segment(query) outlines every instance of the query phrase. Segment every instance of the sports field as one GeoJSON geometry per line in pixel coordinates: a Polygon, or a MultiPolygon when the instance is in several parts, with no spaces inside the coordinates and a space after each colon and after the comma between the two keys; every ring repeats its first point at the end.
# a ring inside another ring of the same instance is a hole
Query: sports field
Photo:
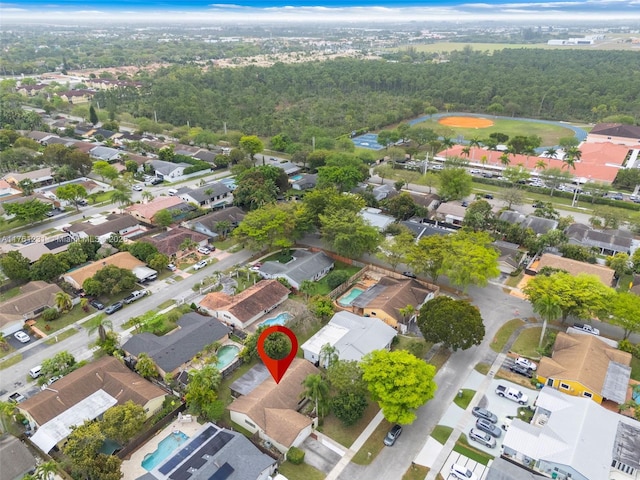
{"type": "Polygon", "coordinates": [[[552,124],[531,122],[522,120],[506,119],[502,117],[495,118],[491,116],[479,117],[453,116],[445,116],[435,120],[427,120],[417,125],[432,129],[455,140],[461,135],[467,141],[473,138],[485,139],[492,133],[503,133],[511,137],[519,135],[529,136],[536,135],[542,139],[541,146],[557,146],[560,138],[574,136],[573,130],[552,124]]]}

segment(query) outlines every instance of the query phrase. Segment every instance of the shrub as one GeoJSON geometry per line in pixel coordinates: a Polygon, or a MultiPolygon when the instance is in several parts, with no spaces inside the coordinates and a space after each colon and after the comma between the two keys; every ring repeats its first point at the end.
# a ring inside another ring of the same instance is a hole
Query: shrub
{"type": "Polygon", "coordinates": [[[343,270],[339,270],[329,273],[326,277],[326,282],[330,289],[332,290],[336,288],[348,280],[350,276],[348,272],[343,270]]]}
{"type": "Polygon", "coordinates": [[[288,450],[287,455],[287,460],[296,465],[302,464],[304,462],[305,452],[302,450],[296,447],[292,447],[288,450]]]}
{"type": "Polygon", "coordinates": [[[60,312],[55,308],[48,308],[42,312],[42,319],[45,321],[52,321],[58,319],[60,316],[60,312]]]}
{"type": "Polygon", "coordinates": [[[365,397],[362,393],[344,392],[340,392],[331,402],[331,407],[334,414],[345,426],[353,425],[361,419],[368,405],[365,397]]]}

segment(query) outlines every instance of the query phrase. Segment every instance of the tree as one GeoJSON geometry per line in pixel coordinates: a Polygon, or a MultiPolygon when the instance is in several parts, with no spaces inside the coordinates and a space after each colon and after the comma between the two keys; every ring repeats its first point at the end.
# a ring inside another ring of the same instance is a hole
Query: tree
{"type": "Polygon", "coordinates": [[[146,352],[143,352],[138,355],[135,367],[136,372],[146,379],[158,377],[158,372],[154,361],[149,356],[146,352]]]}
{"type": "Polygon", "coordinates": [[[242,149],[250,156],[251,161],[255,166],[255,155],[263,151],[264,150],[264,146],[262,142],[258,137],[254,135],[241,137],[239,144],[242,149]]]}
{"type": "Polygon", "coordinates": [[[17,250],[11,250],[0,257],[0,268],[4,274],[10,279],[16,281],[27,281],[30,277],[30,261],[17,250]]]}
{"type": "Polygon", "coordinates": [[[327,378],[332,388],[339,392],[350,392],[354,393],[365,394],[367,390],[367,386],[362,377],[363,373],[357,361],[338,360],[338,361],[331,363],[327,369],[327,378]]]}
{"type": "Polygon", "coordinates": [[[167,227],[171,225],[174,221],[173,216],[170,211],[166,209],[162,209],[156,213],[153,217],[153,222],[157,225],[161,227],[167,227]]]}
{"type": "Polygon", "coordinates": [[[562,315],[562,311],[560,306],[556,300],[550,295],[542,294],[533,304],[533,309],[543,320],[543,327],[542,329],[538,347],[541,348],[548,322],[554,321],[562,315]]]}
{"type": "Polygon", "coordinates": [[[482,231],[491,227],[495,222],[495,216],[493,213],[491,204],[483,199],[472,202],[467,208],[463,222],[465,228],[469,228],[475,231],[482,231]]]}
{"type": "Polygon", "coordinates": [[[126,443],[138,433],[142,428],[146,419],[146,414],[143,407],[130,400],[123,404],[111,407],[104,413],[101,430],[107,438],[115,440],[122,444],[126,443]]]}
{"type": "Polygon", "coordinates": [[[56,308],[61,312],[66,312],[70,311],[73,306],[71,296],[65,292],[61,291],[56,293],[54,300],[56,308]]]}
{"type": "Polygon", "coordinates": [[[36,280],[53,281],[68,270],[69,266],[64,259],[64,258],[54,254],[47,253],[42,255],[38,260],[32,264],[30,272],[32,280],[36,280]]]}
{"type": "Polygon", "coordinates": [[[322,320],[327,320],[334,315],[334,311],[333,302],[329,297],[320,295],[316,295],[310,299],[309,304],[309,308],[311,312],[322,320]]]}
{"type": "Polygon", "coordinates": [[[609,321],[614,324],[624,328],[624,340],[628,339],[632,333],[640,332],[640,297],[630,292],[616,292],[611,300],[602,316],[609,315],[609,321]]]}
{"type": "Polygon", "coordinates": [[[438,343],[443,343],[444,347],[456,351],[460,349],[465,350],[482,342],[485,334],[485,329],[479,309],[468,302],[463,300],[456,300],[446,296],[440,296],[425,303],[420,309],[418,317],[418,326],[427,342],[438,343]]]}
{"type": "Polygon", "coordinates": [[[468,173],[466,169],[457,167],[446,168],[440,172],[439,177],[440,185],[438,191],[441,197],[443,197],[449,200],[459,200],[469,195],[472,190],[472,176],[468,173]]]}
{"type": "Polygon", "coordinates": [[[118,204],[122,208],[123,206],[131,204],[131,192],[117,189],[112,192],[110,201],[114,204],[118,204]]]}
{"type": "Polygon", "coordinates": [[[47,359],[42,362],[41,376],[46,379],[56,376],[65,376],[76,368],[76,360],[74,356],[67,351],[61,351],[51,358],[47,359]]]}
{"type": "Polygon", "coordinates": [[[498,260],[499,254],[492,246],[493,239],[487,233],[459,231],[454,235],[445,237],[448,241],[447,251],[442,264],[442,271],[449,279],[451,283],[466,290],[468,286],[474,285],[483,287],[487,285],[489,279],[499,276],[498,260]]]}
{"type": "Polygon", "coordinates": [[[56,190],[56,195],[59,199],[64,200],[71,202],[75,206],[77,211],[79,211],[79,207],[78,202],[83,199],[87,199],[87,192],[84,186],[77,184],[70,183],[59,187],[56,190]]]}
{"type": "Polygon", "coordinates": [[[319,215],[322,237],[332,250],[341,255],[351,258],[359,258],[362,254],[374,252],[380,242],[380,236],[378,230],[374,227],[368,224],[361,216],[354,212],[349,210],[341,209],[319,215]]]}
{"type": "Polygon", "coordinates": [[[507,167],[503,170],[502,175],[512,186],[518,186],[525,183],[530,177],[530,173],[523,166],[519,165],[517,166],[511,166],[507,167]]]}
{"type": "Polygon", "coordinates": [[[118,177],[118,170],[112,165],[105,161],[100,160],[93,163],[92,171],[100,176],[102,181],[106,179],[113,180],[118,177]]]}
{"type": "Polygon", "coordinates": [[[522,191],[517,188],[509,188],[504,190],[501,194],[502,199],[507,205],[507,207],[510,211],[513,205],[520,205],[524,203],[524,196],[522,193],[522,191]]]}
{"type": "Polygon", "coordinates": [[[131,270],[120,268],[114,265],[107,265],[102,268],[91,278],[85,280],[83,284],[83,288],[87,294],[94,296],[107,295],[115,295],[121,292],[135,289],[137,278],[131,270]]]}
{"type": "Polygon", "coordinates": [[[28,196],[32,194],[35,188],[34,184],[31,180],[27,178],[22,180],[18,182],[18,186],[19,188],[22,192],[24,196],[28,196]]]}
{"type": "Polygon", "coordinates": [[[111,320],[104,314],[100,313],[94,317],[88,322],[87,327],[87,333],[90,337],[97,330],[100,343],[101,342],[105,342],[107,339],[107,329],[113,330],[113,324],[111,320]]]}
{"type": "Polygon", "coordinates": [[[435,283],[442,272],[442,267],[447,248],[446,243],[442,241],[442,237],[438,235],[433,235],[420,238],[419,242],[411,246],[406,255],[406,262],[416,274],[427,274],[435,283]]]}
{"type": "Polygon", "coordinates": [[[533,306],[543,296],[548,295],[560,308],[562,312],[561,318],[563,325],[569,316],[580,318],[591,318],[597,312],[602,312],[610,300],[613,290],[603,284],[597,276],[585,274],[580,274],[573,276],[565,272],[558,272],[551,275],[538,275],[528,282],[523,291],[533,306]]]}
{"type": "Polygon", "coordinates": [[[376,256],[391,266],[394,272],[395,272],[397,265],[403,261],[408,251],[409,251],[415,240],[413,234],[407,229],[403,229],[402,232],[394,237],[386,238],[382,243],[376,256]]]}
{"type": "Polygon", "coordinates": [[[206,365],[199,370],[193,370],[189,371],[189,382],[186,388],[185,399],[188,409],[196,415],[200,415],[206,412],[209,405],[218,399],[217,390],[222,380],[222,377],[218,369],[213,365],[206,365]]]}
{"type": "Polygon", "coordinates": [[[86,420],[84,424],[71,427],[71,431],[63,448],[63,453],[71,460],[74,470],[85,474],[93,468],[93,463],[100,450],[105,439],[105,437],[101,430],[99,422],[86,420]]]}
{"type": "Polygon", "coordinates": [[[607,256],[606,261],[606,265],[615,271],[616,278],[619,278],[623,275],[632,271],[632,266],[630,258],[628,254],[623,252],[619,252],[612,256],[607,256]]]}
{"type": "Polygon", "coordinates": [[[367,383],[372,399],[378,403],[381,408],[385,418],[391,423],[410,424],[416,419],[415,410],[424,404],[433,397],[437,388],[434,378],[436,371],[435,367],[427,363],[404,350],[393,351],[377,350],[366,355],[361,362],[361,368],[363,372],[363,380],[367,383]]]}
{"type": "Polygon", "coordinates": [[[55,474],[58,473],[58,466],[56,462],[52,460],[45,462],[38,465],[35,472],[35,475],[38,480],[52,480],[55,478],[55,474]]]}
{"type": "Polygon", "coordinates": [[[553,196],[553,192],[562,184],[570,180],[572,175],[568,172],[555,167],[544,170],[540,175],[540,177],[548,188],[550,189],[550,196],[553,196]]]}
{"type": "Polygon", "coordinates": [[[276,360],[280,360],[288,356],[292,348],[291,342],[288,336],[280,332],[276,332],[267,336],[264,341],[263,344],[265,352],[269,357],[276,360]]]}
{"type": "Polygon", "coordinates": [[[259,251],[273,247],[288,248],[293,245],[296,235],[295,211],[298,209],[298,205],[288,204],[267,204],[260,208],[249,212],[234,231],[233,236],[237,238],[243,245],[254,251],[259,251]]]}
{"type": "Polygon", "coordinates": [[[91,105],[89,109],[89,121],[91,124],[96,125],[98,122],[99,124],[99,119],[95,109],[93,105],[91,105]]]}
{"type": "Polygon", "coordinates": [[[42,220],[51,209],[51,204],[42,202],[36,199],[32,199],[21,203],[6,203],[2,205],[6,214],[15,216],[13,220],[21,221],[27,223],[31,223],[42,220]]]}
{"type": "MultiPolygon", "coordinates": [[[[265,171],[257,168],[249,168],[237,176],[237,186],[234,192],[234,204],[250,210],[257,208],[276,201],[280,190],[276,182],[277,178],[265,175],[265,171]]],[[[284,175],[286,176],[282,170],[278,169],[284,175]]],[[[277,167],[266,166],[273,168],[277,167]]]]}
{"type": "Polygon", "coordinates": [[[346,426],[351,426],[358,422],[362,417],[368,405],[365,394],[345,391],[339,393],[331,400],[330,405],[335,416],[346,426]]]}
{"type": "Polygon", "coordinates": [[[324,417],[328,413],[329,401],[329,387],[327,383],[320,374],[310,374],[302,382],[304,389],[301,394],[301,398],[308,398],[315,403],[313,412],[320,418],[324,417]]]}
{"type": "Polygon", "coordinates": [[[341,167],[339,166],[326,166],[318,168],[318,175],[317,184],[320,189],[336,186],[337,190],[342,192],[351,190],[356,187],[359,183],[363,181],[365,177],[361,169],[350,165],[341,167]]]}
{"type": "Polygon", "coordinates": [[[418,207],[409,193],[403,192],[383,201],[384,206],[390,215],[394,216],[395,219],[399,221],[408,219],[416,215],[418,207]]]}
{"type": "Polygon", "coordinates": [[[143,262],[147,263],[150,258],[158,253],[158,250],[156,246],[148,242],[142,241],[137,241],[132,243],[127,246],[127,251],[132,255],[143,262]]]}
{"type": "Polygon", "coordinates": [[[239,356],[246,362],[248,362],[258,357],[257,342],[261,334],[268,326],[259,326],[253,334],[249,334],[244,341],[244,347],[239,356]]]}
{"type": "Polygon", "coordinates": [[[170,262],[170,258],[166,255],[161,253],[157,253],[150,256],[147,262],[150,268],[159,272],[164,271],[170,262]]]}
{"type": "Polygon", "coordinates": [[[88,257],[87,253],[81,242],[72,242],[64,253],[67,263],[71,266],[76,266],[84,263],[87,261],[88,257]]]}

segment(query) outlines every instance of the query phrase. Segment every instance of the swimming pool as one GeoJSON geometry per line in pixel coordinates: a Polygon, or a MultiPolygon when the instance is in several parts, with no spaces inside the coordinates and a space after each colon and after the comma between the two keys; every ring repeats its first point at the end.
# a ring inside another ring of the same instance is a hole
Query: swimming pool
{"type": "Polygon", "coordinates": [[[281,313],[275,317],[271,318],[268,319],[263,322],[261,322],[259,326],[286,325],[287,321],[291,319],[291,314],[287,312],[282,312],[284,313],[281,313]]]}
{"type": "Polygon", "coordinates": [[[217,351],[217,355],[218,361],[215,367],[220,371],[221,371],[234,361],[233,360],[239,355],[240,348],[234,345],[224,345],[217,351]]]}
{"type": "Polygon", "coordinates": [[[185,443],[189,438],[187,435],[180,431],[175,431],[170,434],[159,442],[157,449],[152,453],[146,455],[142,462],[142,466],[145,470],[150,471],[152,470],[161,463],[174,451],[181,445],[185,443]]]}
{"type": "Polygon", "coordinates": [[[348,294],[345,295],[338,300],[338,303],[342,306],[346,307],[351,305],[355,299],[363,293],[363,290],[355,287],[350,290],[348,294]]]}
{"type": "Polygon", "coordinates": [[[295,181],[299,180],[303,178],[303,176],[302,174],[299,174],[295,175],[289,178],[292,180],[295,181]]]}

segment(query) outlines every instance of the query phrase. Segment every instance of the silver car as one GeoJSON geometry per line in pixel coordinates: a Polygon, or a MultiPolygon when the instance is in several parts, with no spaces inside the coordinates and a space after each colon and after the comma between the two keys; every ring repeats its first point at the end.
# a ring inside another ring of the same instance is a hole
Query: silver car
{"type": "Polygon", "coordinates": [[[484,432],[472,428],[469,433],[469,439],[477,442],[489,448],[495,448],[496,442],[495,438],[488,434],[484,432]]]}
{"type": "Polygon", "coordinates": [[[488,410],[484,408],[478,407],[474,407],[472,411],[472,414],[476,417],[485,419],[492,423],[497,423],[498,419],[497,416],[488,410]]]}
{"type": "Polygon", "coordinates": [[[499,438],[502,434],[502,430],[498,426],[483,418],[479,418],[476,422],[476,428],[489,434],[497,438],[499,438]]]}

